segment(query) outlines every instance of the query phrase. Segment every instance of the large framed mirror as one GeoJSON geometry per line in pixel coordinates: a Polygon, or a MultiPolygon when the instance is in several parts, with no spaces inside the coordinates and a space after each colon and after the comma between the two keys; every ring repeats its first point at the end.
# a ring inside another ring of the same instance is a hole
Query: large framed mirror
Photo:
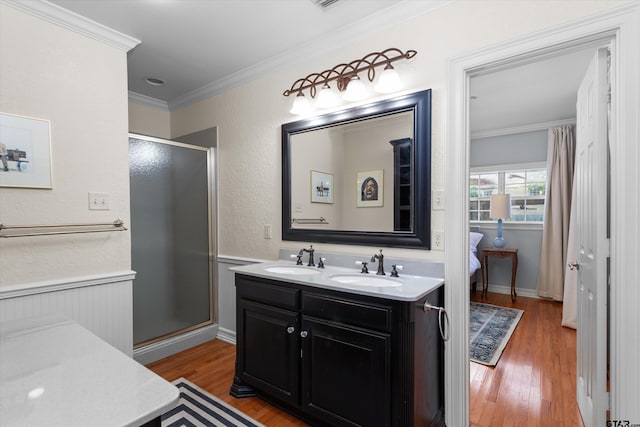
{"type": "Polygon", "coordinates": [[[354,108],[282,125],[282,240],[294,241],[430,249],[431,151],[431,90],[423,91],[354,108]]]}

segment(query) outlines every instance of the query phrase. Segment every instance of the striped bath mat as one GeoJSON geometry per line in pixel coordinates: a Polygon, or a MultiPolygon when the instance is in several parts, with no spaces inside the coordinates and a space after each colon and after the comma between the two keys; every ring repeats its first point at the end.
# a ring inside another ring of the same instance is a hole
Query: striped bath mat
{"type": "Polygon", "coordinates": [[[179,389],[180,395],[178,405],[172,410],[166,413],[162,417],[162,427],[199,427],[222,426],[233,426],[264,427],[264,425],[259,423],[226,403],[210,394],[184,378],[181,378],[172,382],[179,389]]]}

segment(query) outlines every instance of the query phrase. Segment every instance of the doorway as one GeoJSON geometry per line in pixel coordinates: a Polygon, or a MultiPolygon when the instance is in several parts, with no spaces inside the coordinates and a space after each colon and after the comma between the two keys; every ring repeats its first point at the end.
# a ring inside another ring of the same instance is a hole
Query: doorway
{"type": "MultiPolygon", "coordinates": [[[[581,425],[580,417],[576,415],[575,371],[576,335],[571,331],[563,331],[558,313],[562,313],[562,304],[547,301],[520,301],[523,296],[537,298],[536,288],[542,243],[545,191],[539,189],[547,186],[534,180],[535,175],[547,176],[547,129],[576,124],[576,93],[598,46],[608,46],[610,37],[558,51],[502,63],[496,67],[489,65],[478,72],[470,74],[469,84],[470,102],[470,177],[483,177],[482,185],[470,187],[470,218],[485,234],[484,247],[491,247],[491,241],[496,233],[495,221],[489,220],[488,213],[474,205],[489,204],[489,196],[482,198],[479,190],[509,193],[511,197],[511,218],[505,226],[506,246],[519,250],[520,263],[516,282],[518,298],[514,302],[501,299],[495,292],[504,293],[510,280],[508,263],[492,263],[493,281],[491,296],[479,299],[472,295],[474,301],[525,309],[525,314],[507,348],[493,370],[470,361],[470,421],[475,425],[500,425],[503,415],[513,422],[515,418],[545,424],[555,420],[563,420],[573,425],[581,425]],[[535,318],[549,323],[543,334],[535,318]],[[550,337],[559,341],[554,346],[549,341],[550,337]],[[522,341],[522,334],[529,335],[529,339],[522,341]]],[[[575,298],[567,300],[568,313],[575,313],[575,298]]]]}
{"type": "MultiPolygon", "coordinates": [[[[471,73],[485,67],[511,63],[570,48],[605,38],[613,38],[614,62],[617,76],[612,91],[612,97],[619,100],[614,106],[612,114],[613,132],[617,137],[612,153],[612,221],[611,246],[613,251],[625,252],[625,257],[611,260],[612,281],[617,276],[627,278],[638,269],[624,262],[630,251],[635,254],[637,249],[626,243],[624,237],[629,231],[622,228],[623,224],[634,221],[623,208],[624,194],[635,191],[627,184],[629,171],[636,170],[637,149],[634,142],[638,132],[628,121],[634,122],[637,112],[632,106],[638,96],[635,84],[638,74],[637,57],[637,8],[630,6],[554,29],[526,36],[489,49],[452,59],[448,67],[448,114],[446,151],[447,165],[446,175],[447,191],[459,196],[447,199],[445,230],[449,242],[445,256],[445,276],[449,285],[445,290],[446,307],[451,316],[451,338],[445,350],[445,394],[447,425],[469,425],[469,386],[468,343],[469,299],[468,282],[469,267],[468,233],[469,211],[469,92],[468,83],[471,73]]],[[[618,280],[611,296],[612,335],[611,350],[612,369],[611,380],[611,414],[637,413],[637,403],[626,397],[624,392],[635,377],[629,379],[629,373],[637,372],[636,364],[622,350],[629,348],[629,341],[620,337],[629,335],[617,326],[628,322],[620,309],[637,301],[635,290],[618,280]]]]}

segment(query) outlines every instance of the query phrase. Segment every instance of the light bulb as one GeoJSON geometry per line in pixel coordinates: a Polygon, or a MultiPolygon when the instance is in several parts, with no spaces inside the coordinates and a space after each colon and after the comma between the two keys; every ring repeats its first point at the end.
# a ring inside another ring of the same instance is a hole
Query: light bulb
{"type": "Polygon", "coordinates": [[[315,106],[319,108],[330,108],[335,106],[339,104],[340,100],[334,91],[330,87],[327,83],[325,83],[319,93],[316,101],[315,106]]]}
{"type": "Polygon", "coordinates": [[[297,95],[293,102],[292,106],[289,112],[296,115],[304,115],[310,113],[313,109],[311,103],[307,100],[301,90],[297,95]]]}
{"type": "Polygon", "coordinates": [[[357,75],[354,75],[349,82],[347,86],[346,90],[343,95],[343,98],[348,101],[357,101],[367,98],[368,94],[365,86],[357,75]]]}
{"type": "Polygon", "coordinates": [[[377,92],[384,93],[389,93],[397,91],[402,88],[402,83],[398,74],[391,64],[387,64],[379,78],[378,82],[375,88],[377,92]]]}

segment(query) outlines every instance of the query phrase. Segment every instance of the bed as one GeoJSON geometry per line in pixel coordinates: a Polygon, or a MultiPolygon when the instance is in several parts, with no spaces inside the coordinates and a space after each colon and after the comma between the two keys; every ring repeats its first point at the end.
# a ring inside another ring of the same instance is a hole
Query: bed
{"type": "Polygon", "coordinates": [[[469,238],[470,254],[469,258],[470,262],[469,273],[470,271],[470,287],[471,291],[475,292],[478,279],[482,281],[481,272],[481,264],[477,253],[478,249],[478,245],[483,238],[484,234],[480,233],[479,227],[470,227],[470,234],[469,238]]]}

